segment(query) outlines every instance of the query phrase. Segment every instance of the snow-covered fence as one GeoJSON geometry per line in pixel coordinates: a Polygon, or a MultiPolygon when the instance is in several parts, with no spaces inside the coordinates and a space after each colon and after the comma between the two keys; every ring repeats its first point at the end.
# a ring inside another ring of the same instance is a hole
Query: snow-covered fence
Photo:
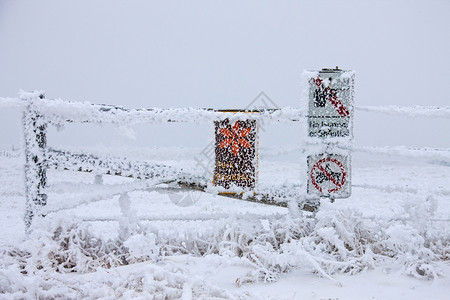
{"type": "MultiPolygon", "coordinates": [[[[173,109],[126,109],[122,107],[44,99],[43,93],[38,92],[22,93],[20,99],[10,98],[0,98],[0,107],[19,107],[24,110],[24,129],[25,143],[27,204],[26,223],[29,227],[33,216],[41,214],[42,207],[46,204],[47,198],[45,193],[46,177],[46,171],[48,167],[54,167],[78,171],[94,171],[100,173],[113,174],[138,178],[161,178],[161,182],[175,182],[183,186],[205,191],[209,180],[200,174],[187,174],[170,166],[113,158],[98,157],[84,153],[71,153],[64,151],[49,149],[46,144],[46,128],[48,124],[61,125],[67,122],[88,123],[110,123],[122,125],[131,125],[141,123],[183,122],[208,123],[226,118],[235,119],[243,118],[257,120],[264,123],[277,122],[305,121],[307,116],[305,109],[288,108],[280,109],[265,109],[253,114],[238,110],[225,112],[212,109],[185,108],[173,109]]],[[[420,116],[450,118],[450,107],[395,107],[391,106],[383,107],[354,107],[358,111],[364,111],[412,116],[420,116]]],[[[371,147],[358,147],[342,145],[343,150],[359,151],[374,153],[394,153],[398,155],[446,158],[450,156],[448,149],[411,149],[399,146],[387,148],[371,147]]],[[[302,197],[306,201],[307,194],[290,191],[279,191],[272,188],[252,197],[247,197],[246,200],[283,206],[287,206],[291,199],[302,197]]],[[[228,195],[234,197],[241,197],[241,195],[228,195]]]]}
{"type": "MultiPolygon", "coordinates": [[[[269,110],[262,110],[255,114],[247,114],[248,111],[224,111],[209,109],[195,109],[191,108],[173,109],[126,109],[119,107],[104,105],[95,105],[87,103],[75,103],[59,100],[47,100],[42,93],[22,93],[21,98],[27,102],[24,111],[24,128],[26,159],[27,210],[25,222],[27,226],[30,226],[33,216],[42,215],[42,207],[46,205],[47,197],[44,191],[47,179],[46,172],[48,167],[53,167],[78,171],[83,171],[117,175],[140,178],[160,179],[160,183],[170,183],[174,182],[182,186],[202,190],[207,189],[208,179],[200,175],[188,174],[169,166],[125,159],[98,157],[88,154],[81,153],[77,154],[48,148],[46,142],[46,128],[48,124],[57,125],[62,125],[67,122],[88,123],[110,123],[124,125],[142,123],[185,122],[204,123],[228,118],[232,120],[241,118],[245,114],[245,118],[261,121],[297,121],[303,117],[300,109],[269,110]]],[[[264,194],[252,196],[244,196],[240,194],[230,195],[231,196],[257,202],[282,206],[287,206],[286,197],[275,197],[269,194],[264,194]]],[[[5,103],[9,105],[13,102],[9,99],[5,103]]],[[[304,208],[309,209],[309,205],[305,203],[304,208]]]]}

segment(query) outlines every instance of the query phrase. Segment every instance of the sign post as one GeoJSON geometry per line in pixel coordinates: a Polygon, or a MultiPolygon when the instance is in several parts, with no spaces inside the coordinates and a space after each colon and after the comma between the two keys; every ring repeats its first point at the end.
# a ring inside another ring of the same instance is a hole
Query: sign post
{"type": "Polygon", "coordinates": [[[307,73],[309,86],[308,95],[308,152],[307,165],[308,169],[307,184],[307,193],[321,197],[338,198],[345,198],[351,196],[351,157],[349,151],[342,150],[339,146],[351,144],[353,136],[354,71],[345,71],[337,69],[323,69],[318,72],[307,73]]]}
{"type": "Polygon", "coordinates": [[[22,100],[28,101],[28,105],[23,114],[23,129],[25,144],[24,150],[25,152],[25,165],[26,211],[24,220],[27,231],[31,225],[33,218],[37,216],[43,216],[40,212],[43,206],[47,205],[47,195],[45,192],[45,188],[47,181],[47,156],[46,152],[47,140],[47,123],[34,105],[35,100],[45,98],[44,94],[40,92],[34,92],[32,91],[21,95],[22,100]]]}

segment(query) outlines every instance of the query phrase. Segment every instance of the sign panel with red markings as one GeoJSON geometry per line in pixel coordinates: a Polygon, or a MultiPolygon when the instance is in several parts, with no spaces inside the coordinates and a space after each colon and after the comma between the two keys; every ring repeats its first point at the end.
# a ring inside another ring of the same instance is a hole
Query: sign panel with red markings
{"type": "Polygon", "coordinates": [[[233,191],[233,188],[248,190],[252,190],[256,187],[257,173],[257,124],[256,120],[239,120],[230,122],[229,118],[221,121],[215,121],[215,152],[216,164],[214,170],[213,185],[224,188],[224,192],[227,190],[233,191]]]}
{"type": "Polygon", "coordinates": [[[348,155],[328,154],[322,154],[318,155],[314,155],[308,156],[308,194],[314,194],[319,196],[339,198],[344,198],[349,197],[351,193],[350,166],[350,159],[348,155]]]}
{"type": "Polygon", "coordinates": [[[344,71],[337,69],[324,69],[309,79],[309,94],[308,117],[308,134],[311,137],[326,138],[352,138],[353,99],[354,89],[354,72],[350,71],[344,71]]]}

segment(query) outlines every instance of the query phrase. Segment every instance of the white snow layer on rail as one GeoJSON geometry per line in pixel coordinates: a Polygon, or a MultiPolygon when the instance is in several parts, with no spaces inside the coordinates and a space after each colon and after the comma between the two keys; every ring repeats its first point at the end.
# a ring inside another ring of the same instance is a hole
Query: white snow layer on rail
{"type": "MultiPolygon", "coordinates": [[[[40,91],[31,93],[21,93],[20,99],[16,98],[0,98],[0,107],[4,108],[13,107],[23,108],[27,106],[27,100],[32,101],[34,108],[44,115],[48,121],[62,123],[68,120],[76,122],[99,122],[118,123],[122,122],[127,124],[140,123],[148,123],[174,121],[181,122],[206,122],[229,117],[233,119],[244,118],[283,121],[297,120],[306,115],[306,108],[284,108],[279,110],[269,111],[264,111],[257,114],[252,114],[241,112],[236,113],[226,112],[217,112],[212,110],[195,108],[184,108],[162,109],[158,108],[146,109],[127,109],[116,106],[94,104],[87,102],[71,102],[59,99],[39,99],[40,91]]],[[[438,117],[450,118],[450,107],[420,106],[401,106],[392,105],[388,106],[358,106],[354,109],[361,111],[411,116],[438,117]]]]}
{"type": "Polygon", "coordinates": [[[430,117],[441,117],[450,118],[450,107],[425,106],[402,106],[390,105],[388,106],[359,106],[355,107],[356,110],[370,112],[375,112],[388,114],[399,115],[405,115],[413,117],[417,116],[430,117]]]}
{"type": "Polygon", "coordinates": [[[32,108],[37,111],[49,122],[58,123],[63,123],[67,121],[78,122],[105,123],[135,124],[142,123],[182,122],[204,123],[225,118],[236,119],[264,119],[264,121],[285,121],[300,118],[303,114],[299,109],[291,108],[286,108],[279,110],[263,111],[257,114],[253,113],[239,112],[219,112],[212,109],[194,108],[181,108],[163,109],[159,108],[139,109],[127,109],[116,106],[102,105],[92,104],[88,102],[70,102],[57,99],[53,100],[32,98],[32,108]]]}
{"type": "Polygon", "coordinates": [[[301,117],[302,113],[299,109],[293,108],[285,108],[281,110],[264,111],[257,114],[242,112],[219,112],[212,109],[196,108],[179,108],[163,109],[159,108],[137,109],[127,109],[118,106],[93,104],[88,102],[71,102],[58,99],[39,99],[34,93],[32,97],[28,99],[0,98],[0,107],[17,107],[24,108],[29,105],[49,122],[56,123],[64,123],[68,121],[75,122],[108,123],[133,124],[144,123],[179,122],[183,122],[204,123],[225,118],[236,119],[264,119],[264,121],[274,120],[279,121],[297,119],[301,117]],[[23,100],[30,100],[28,103],[23,100]]]}

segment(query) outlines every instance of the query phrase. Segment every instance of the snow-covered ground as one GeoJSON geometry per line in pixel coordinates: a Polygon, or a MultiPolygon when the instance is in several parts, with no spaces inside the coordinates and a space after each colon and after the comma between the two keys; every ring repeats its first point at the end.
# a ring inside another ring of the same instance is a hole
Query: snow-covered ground
{"type": "MultiPolygon", "coordinates": [[[[11,299],[83,298],[94,299],[170,299],[174,298],[193,299],[448,299],[450,291],[450,161],[441,158],[376,155],[369,153],[354,153],[352,160],[352,197],[334,202],[323,201],[317,214],[293,214],[286,208],[263,205],[195,191],[169,189],[163,185],[155,187],[145,186],[135,179],[104,175],[100,181],[94,174],[59,170],[49,170],[47,217],[34,221],[31,234],[25,235],[23,219],[25,209],[23,157],[9,157],[4,152],[0,157],[0,216],[2,227],[0,234],[0,298],[11,299]]],[[[291,155],[290,160],[263,154],[260,161],[260,185],[296,185],[300,181],[298,155],[291,155]]],[[[187,159],[186,150],[175,160],[168,160],[169,151],[153,150],[153,157],[172,165],[195,166],[195,162],[187,159]]]]}

